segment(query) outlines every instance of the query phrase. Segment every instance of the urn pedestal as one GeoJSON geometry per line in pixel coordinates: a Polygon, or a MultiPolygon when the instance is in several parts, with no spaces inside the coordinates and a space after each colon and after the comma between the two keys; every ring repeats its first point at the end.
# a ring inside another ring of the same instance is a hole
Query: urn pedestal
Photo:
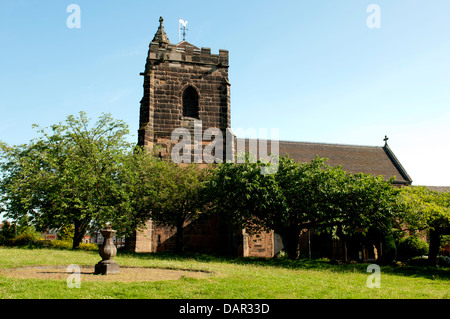
{"type": "Polygon", "coordinates": [[[113,238],[116,231],[109,229],[104,230],[100,230],[104,238],[103,244],[99,248],[99,253],[102,258],[100,262],[95,265],[95,274],[97,275],[101,274],[102,275],[106,275],[120,272],[119,271],[119,265],[112,259],[116,256],[117,250],[116,246],[114,245],[113,238]]]}

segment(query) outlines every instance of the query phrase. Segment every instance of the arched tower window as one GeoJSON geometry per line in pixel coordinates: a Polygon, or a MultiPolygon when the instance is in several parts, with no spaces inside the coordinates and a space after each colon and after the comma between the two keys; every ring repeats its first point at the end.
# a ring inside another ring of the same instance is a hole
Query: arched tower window
{"type": "Polygon", "coordinates": [[[195,118],[199,118],[199,97],[197,91],[191,86],[189,86],[184,90],[183,95],[183,116],[188,117],[195,118]]]}

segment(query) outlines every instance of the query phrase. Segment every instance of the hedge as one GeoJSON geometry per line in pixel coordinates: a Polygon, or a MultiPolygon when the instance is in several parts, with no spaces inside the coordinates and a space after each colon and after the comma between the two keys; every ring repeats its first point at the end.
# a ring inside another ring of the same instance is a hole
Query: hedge
{"type": "MultiPolygon", "coordinates": [[[[0,239],[0,245],[9,246],[26,246],[30,248],[44,248],[67,249],[72,249],[72,241],[54,240],[46,240],[41,238],[37,238],[31,234],[22,234],[12,239],[0,239]]],[[[98,250],[98,245],[91,243],[81,243],[77,249],[90,251],[94,251],[98,250]]]]}

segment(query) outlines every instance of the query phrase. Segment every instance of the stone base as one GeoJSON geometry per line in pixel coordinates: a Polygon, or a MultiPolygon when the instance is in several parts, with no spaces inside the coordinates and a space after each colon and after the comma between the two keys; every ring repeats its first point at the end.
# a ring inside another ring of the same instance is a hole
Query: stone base
{"type": "Polygon", "coordinates": [[[106,275],[110,274],[119,273],[119,264],[118,264],[113,260],[103,260],[101,261],[95,265],[95,275],[106,275]]]}

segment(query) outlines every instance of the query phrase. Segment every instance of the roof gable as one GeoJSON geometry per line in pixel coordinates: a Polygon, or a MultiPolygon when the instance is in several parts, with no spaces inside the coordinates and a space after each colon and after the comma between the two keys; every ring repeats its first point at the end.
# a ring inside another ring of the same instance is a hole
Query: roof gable
{"type": "Polygon", "coordinates": [[[193,45],[190,43],[184,40],[183,41],[178,43],[176,46],[177,48],[181,48],[183,49],[187,47],[191,47],[195,50],[200,50],[197,46],[193,45]]]}

